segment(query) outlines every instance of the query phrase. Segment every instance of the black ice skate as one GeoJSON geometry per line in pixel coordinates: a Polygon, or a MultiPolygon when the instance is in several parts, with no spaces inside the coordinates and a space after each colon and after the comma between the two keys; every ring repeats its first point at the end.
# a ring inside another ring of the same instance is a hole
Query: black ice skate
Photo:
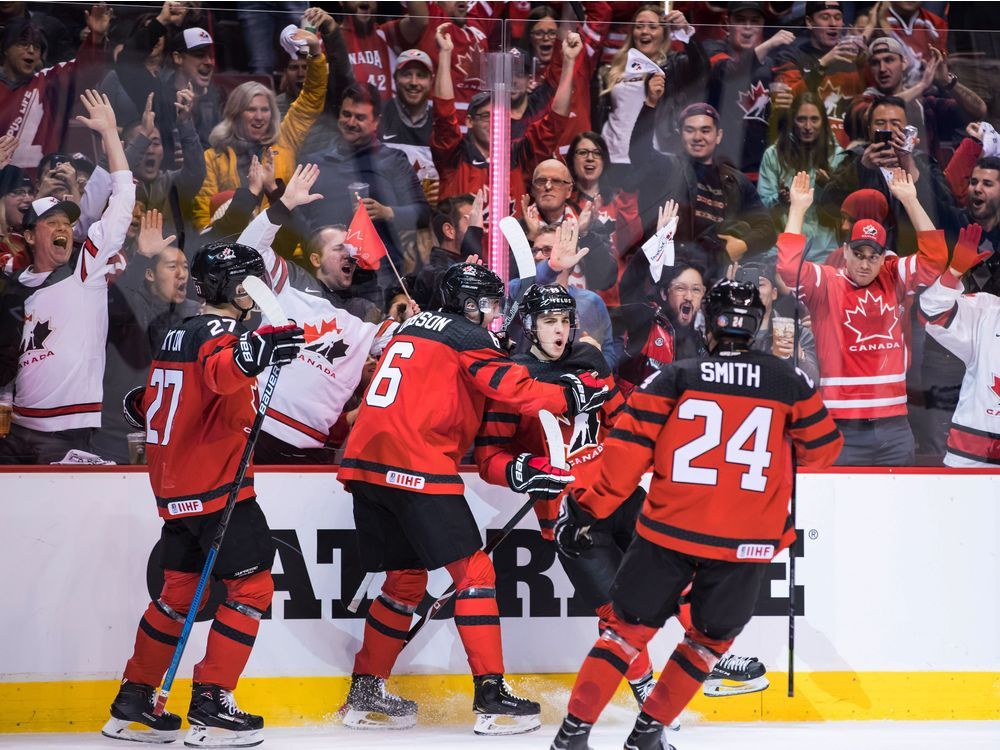
{"type": "Polygon", "coordinates": [[[704,684],[703,689],[704,694],[709,697],[722,697],[763,691],[769,687],[769,682],[766,676],[766,667],[755,657],[746,657],[727,654],[720,659],[704,684]]]}
{"type": "Polygon", "coordinates": [[[238,708],[231,692],[218,686],[197,683],[193,685],[191,702],[187,718],[191,727],[185,739],[185,746],[201,748],[230,747],[252,747],[262,743],[264,721],[262,717],[247,713],[238,708]]]}
{"type": "Polygon", "coordinates": [[[474,732],[480,735],[506,735],[530,732],[540,728],[540,707],[539,703],[519,697],[511,693],[502,674],[474,676],[475,691],[473,709],[477,716],[474,732]]]}
{"type": "Polygon", "coordinates": [[[624,750],[677,750],[666,739],[664,732],[664,725],[644,712],[640,712],[637,718],[635,726],[624,744],[624,750]]]}
{"type": "Polygon", "coordinates": [[[593,725],[571,715],[567,715],[564,719],[556,736],[551,745],[549,750],[592,750],[587,742],[593,725]]]}
{"type": "Polygon", "coordinates": [[[417,704],[387,691],[384,680],[378,676],[354,674],[345,704],[341,710],[344,725],[356,729],[406,729],[415,725],[417,718],[417,704]]]}
{"type": "Polygon", "coordinates": [[[158,717],[153,714],[157,688],[123,680],[119,692],[111,706],[111,716],[102,729],[102,734],[110,738],[149,743],[168,743],[176,740],[181,724],[180,716],[165,711],[158,717]]]}
{"type": "MultiPolygon", "coordinates": [[[[636,681],[629,681],[629,685],[637,702],[639,708],[641,709],[646,699],[653,689],[656,683],[652,673],[650,673],[636,681]]],[[[680,728],[679,718],[672,721],[668,728],[677,732],[680,728]]]]}

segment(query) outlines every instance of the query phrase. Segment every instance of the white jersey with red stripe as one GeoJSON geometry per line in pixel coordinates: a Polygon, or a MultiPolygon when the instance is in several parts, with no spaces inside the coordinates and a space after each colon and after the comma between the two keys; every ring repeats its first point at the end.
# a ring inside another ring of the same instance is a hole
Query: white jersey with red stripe
{"type": "Polygon", "coordinates": [[[961,288],[952,288],[938,280],[920,296],[921,311],[929,318],[927,333],[966,364],[957,407],[952,418],[944,464],[953,467],[1000,467],[1000,298],[986,293],[965,295],[961,288]]]}
{"type": "Polygon", "coordinates": [[[116,268],[110,262],[122,247],[132,216],[136,188],[130,171],[125,170],[112,173],[112,195],[101,219],[90,227],[87,239],[65,265],[48,272],[37,272],[32,264],[14,276],[27,290],[15,390],[13,421],[20,426],[45,432],[100,427],[108,320],[108,274],[116,268]]]}
{"type": "Polygon", "coordinates": [[[853,282],[844,269],[810,262],[801,262],[806,239],[803,235],[783,233],[778,237],[779,257],[778,270],[786,284],[793,288],[798,274],[799,294],[809,309],[821,374],[819,385],[824,404],[835,419],[869,419],[905,415],[907,411],[906,375],[910,362],[906,307],[907,299],[918,286],[927,284],[942,270],[947,258],[947,248],[942,232],[918,232],[918,253],[907,257],[888,255],[875,279],[865,287],[853,282]]]}
{"type": "MultiPolygon", "coordinates": [[[[358,385],[368,356],[377,357],[397,326],[392,320],[379,325],[364,321],[345,310],[336,307],[323,295],[316,279],[298,265],[287,262],[273,251],[272,244],[280,225],[271,223],[268,212],[264,211],[255,218],[237,240],[260,251],[270,276],[272,287],[288,319],[294,321],[304,329],[305,344],[295,361],[284,367],[281,378],[272,398],[262,429],[274,437],[298,448],[318,448],[324,445],[331,429],[358,385]]],[[[261,388],[266,382],[269,370],[258,376],[261,388]]]]}

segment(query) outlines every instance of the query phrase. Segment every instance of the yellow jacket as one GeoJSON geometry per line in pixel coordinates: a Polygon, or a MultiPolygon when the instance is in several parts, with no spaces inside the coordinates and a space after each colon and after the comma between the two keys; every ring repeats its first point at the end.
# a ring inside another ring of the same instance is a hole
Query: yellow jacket
{"type": "MultiPolygon", "coordinates": [[[[281,122],[277,140],[271,147],[274,153],[275,177],[288,181],[294,172],[298,150],[310,129],[324,108],[329,71],[325,56],[321,55],[307,62],[307,72],[302,91],[292,104],[281,122]]],[[[205,152],[206,177],[194,201],[192,216],[195,227],[199,232],[211,222],[210,201],[215,193],[238,188],[242,183],[237,171],[237,156],[231,147],[222,152],[210,147],[205,152]]],[[[279,115],[275,111],[272,116],[279,115]]]]}

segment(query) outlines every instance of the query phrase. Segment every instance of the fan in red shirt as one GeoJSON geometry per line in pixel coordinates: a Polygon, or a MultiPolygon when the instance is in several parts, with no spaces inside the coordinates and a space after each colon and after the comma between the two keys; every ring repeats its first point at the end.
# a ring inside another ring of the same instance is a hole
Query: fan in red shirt
{"type": "MultiPolygon", "coordinates": [[[[292,362],[303,342],[302,328],[265,326],[254,331],[242,329],[242,320],[254,305],[241,286],[247,274],[267,279],[264,263],[257,250],[240,244],[220,242],[201,248],[190,268],[197,292],[205,301],[205,313],[187,319],[167,333],[151,367],[146,387],[132,390],[125,398],[126,417],[138,428],[145,427],[150,480],[163,524],[160,539],[160,560],[165,580],[158,599],[148,605],[137,630],[134,652],[125,667],[124,678],[102,733],[113,738],[144,742],[171,742],[180,728],[180,717],[165,711],[157,717],[152,713],[156,692],[173,654],[244,450],[256,409],[256,376],[268,368],[292,362]]],[[[266,519],[256,500],[251,466],[242,482],[212,574],[226,585],[227,599],[216,611],[203,660],[194,667],[193,693],[187,717],[191,727],[185,743],[197,747],[248,746],[262,742],[263,718],[238,709],[232,695],[251,652],[263,616],[270,604],[274,586],[270,571],[275,551],[266,519]]]]}
{"type": "MultiPolygon", "coordinates": [[[[443,309],[409,317],[386,348],[367,391],[346,447],[338,476],[352,494],[362,569],[369,572],[388,571],[381,594],[368,611],[363,647],[357,655],[343,723],[358,728],[413,726],[416,719],[416,703],[388,694],[384,684],[404,643],[412,615],[424,597],[428,569],[446,568],[456,584],[455,622],[469,660],[475,687],[476,734],[511,734],[539,728],[539,703],[512,695],[505,683],[494,568],[482,547],[481,531],[466,502],[457,464],[472,444],[490,397],[526,412],[548,411],[573,415],[598,409],[608,396],[609,386],[589,373],[564,375],[556,385],[533,380],[526,368],[512,361],[487,328],[498,314],[506,287],[497,275],[480,264],[466,263],[450,267],[441,280],[443,309]]],[[[512,466],[507,484],[517,492],[534,492],[539,484],[569,482],[569,473],[550,467],[545,459],[533,459],[512,466]]]]}
{"type": "Polygon", "coordinates": [[[842,438],[813,387],[784,361],[749,347],[765,313],[756,285],[722,280],[706,296],[705,313],[711,356],[677,362],[654,373],[635,391],[607,439],[599,478],[588,488],[568,496],[556,528],[556,540],[565,555],[579,555],[594,544],[589,531],[596,520],[609,516],[634,490],[645,471],[653,471],[650,488],[638,520],[636,533],[611,588],[613,615],[582,666],[569,700],[568,713],[551,747],[555,750],[585,750],[589,732],[632,662],[676,609],[678,595],[690,583],[691,623],[647,699],[625,746],[642,750],[660,749],[663,728],[678,716],[749,621],[770,560],[796,538],[789,513],[792,441],[801,465],[819,467],[831,465],[839,450],[842,438]]]}

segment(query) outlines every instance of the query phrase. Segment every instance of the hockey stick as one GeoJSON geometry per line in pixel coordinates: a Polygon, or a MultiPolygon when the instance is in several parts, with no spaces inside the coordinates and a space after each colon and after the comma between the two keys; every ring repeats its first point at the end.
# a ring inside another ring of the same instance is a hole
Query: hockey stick
{"type": "MultiPolygon", "coordinates": [[[[549,460],[553,467],[567,469],[565,448],[562,434],[555,416],[547,411],[541,410],[538,415],[542,425],[549,455],[549,460]]],[[[485,554],[490,555],[503,541],[534,506],[535,499],[529,496],[528,502],[524,503],[507,523],[482,549],[485,554]]],[[[420,631],[451,599],[455,593],[454,583],[447,589],[410,628],[404,641],[404,645],[410,642],[420,631]]]]}
{"type": "Polygon", "coordinates": [[[503,330],[507,330],[516,313],[527,288],[535,282],[536,272],[534,257],[528,240],[518,220],[511,216],[507,216],[500,220],[499,225],[502,233],[509,245],[517,266],[520,283],[518,299],[512,302],[504,317],[503,330]]]}
{"type": "MultiPolygon", "coordinates": [[[[251,459],[255,444],[261,431],[265,415],[274,392],[280,371],[280,366],[273,366],[266,384],[260,396],[260,402],[241,457],[240,462],[209,550],[191,603],[161,687],[158,691],[153,711],[154,716],[162,715],[188,639],[198,612],[207,582],[212,572],[245,475],[251,459]]],[[[243,282],[244,289],[274,326],[288,325],[288,321],[274,294],[263,280],[249,275],[243,282]]]]}
{"type": "Polygon", "coordinates": [[[366,597],[372,582],[376,574],[374,572],[370,572],[365,575],[354,596],[347,606],[347,610],[352,613],[356,613],[361,603],[366,597]]]}

